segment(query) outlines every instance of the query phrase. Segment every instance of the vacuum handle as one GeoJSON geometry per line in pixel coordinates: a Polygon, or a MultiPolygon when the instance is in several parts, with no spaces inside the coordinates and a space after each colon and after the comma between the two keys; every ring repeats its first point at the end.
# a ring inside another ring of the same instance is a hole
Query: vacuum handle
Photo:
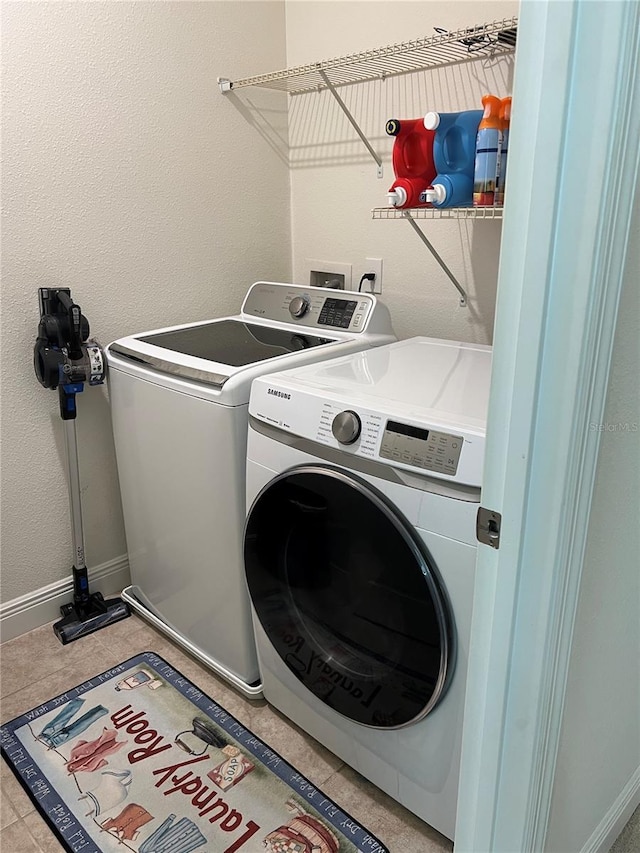
{"type": "Polygon", "coordinates": [[[58,300],[66,310],[69,324],[68,334],[69,354],[70,359],[75,360],[80,360],[83,356],[82,345],[82,316],[80,306],[74,303],[69,294],[63,291],[58,293],[58,300]]]}
{"type": "Polygon", "coordinates": [[[68,466],[70,514],[71,520],[74,567],[81,573],[86,570],[80,484],[75,420],[69,419],[64,421],[64,432],[68,466]]]}

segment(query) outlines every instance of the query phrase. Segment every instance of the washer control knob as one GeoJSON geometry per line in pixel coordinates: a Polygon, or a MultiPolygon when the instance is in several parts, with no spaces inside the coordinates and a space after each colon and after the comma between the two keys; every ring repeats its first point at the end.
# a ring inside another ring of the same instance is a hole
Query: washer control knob
{"type": "Polygon", "coordinates": [[[301,318],[309,311],[311,303],[307,296],[296,296],[289,302],[289,311],[292,317],[297,318],[301,318]]]}
{"type": "Polygon", "coordinates": [[[332,432],[337,441],[342,444],[349,445],[354,443],[360,435],[361,431],[361,421],[357,413],[351,410],[346,410],[337,415],[333,420],[332,425],[332,432]]]}

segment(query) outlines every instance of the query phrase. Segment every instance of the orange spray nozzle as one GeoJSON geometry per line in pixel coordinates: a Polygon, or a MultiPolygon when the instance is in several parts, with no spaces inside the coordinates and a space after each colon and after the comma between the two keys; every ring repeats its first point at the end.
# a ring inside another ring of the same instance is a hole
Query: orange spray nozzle
{"type": "Polygon", "coordinates": [[[484,113],[479,125],[479,130],[483,128],[493,128],[500,129],[502,125],[500,112],[502,104],[501,99],[493,95],[486,95],[482,97],[482,102],[484,109],[484,113]]]}
{"type": "Polygon", "coordinates": [[[501,121],[504,127],[508,127],[510,120],[511,114],[511,110],[512,98],[513,97],[509,96],[501,99],[500,116],[501,121]]]}

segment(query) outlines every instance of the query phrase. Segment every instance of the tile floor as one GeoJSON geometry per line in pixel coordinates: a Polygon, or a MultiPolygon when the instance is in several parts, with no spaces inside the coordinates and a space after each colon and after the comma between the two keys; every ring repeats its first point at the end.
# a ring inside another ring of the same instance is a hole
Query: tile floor
{"type": "MultiPolygon", "coordinates": [[[[55,641],[50,624],[0,645],[0,719],[7,721],[139,652],[153,651],[162,656],[271,746],[388,846],[391,853],[440,853],[453,850],[453,844],[384,794],[263,701],[249,701],[190,657],[163,635],[135,616],[65,646],[55,641]]],[[[15,779],[6,764],[1,761],[0,848],[4,853],[59,853],[63,850],[15,779]]],[[[638,808],[609,853],[640,853],[640,807],[638,808]]]]}
{"type": "MultiPolygon", "coordinates": [[[[279,753],[384,843],[392,853],[442,853],[453,850],[452,843],[392,800],[263,701],[249,701],[190,657],[163,635],[135,615],[66,646],[59,645],[48,625],[0,645],[0,719],[7,721],[139,652],[153,651],[162,656],[279,753]]],[[[15,779],[5,762],[1,760],[0,850],[4,853],[59,853],[63,850],[15,779]]]]}

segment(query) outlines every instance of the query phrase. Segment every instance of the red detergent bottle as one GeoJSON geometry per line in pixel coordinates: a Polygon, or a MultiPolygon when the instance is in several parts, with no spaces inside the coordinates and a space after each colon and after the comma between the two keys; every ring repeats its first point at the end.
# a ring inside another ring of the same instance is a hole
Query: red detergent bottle
{"type": "Polygon", "coordinates": [[[484,110],[483,116],[479,124],[476,145],[473,196],[473,206],[493,206],[499,167],[502,137],[502,124],[500,116],[501,104],[501,99],[493,95],[485,95],[482,99],[484,110]]]}
{"type": "Polygon", "coordinates": [[[399,208],[427,206],[425,202],[420,202],[420,195],[432,182],[436,174],[433,155],[434,132],[426,129],[422,118],[404,120],[390,119],[386,124],[386,134],[395,137],[392,154],[392,163],[396,179],[390,188],[388,194],[388,205],[399,208]]]}

